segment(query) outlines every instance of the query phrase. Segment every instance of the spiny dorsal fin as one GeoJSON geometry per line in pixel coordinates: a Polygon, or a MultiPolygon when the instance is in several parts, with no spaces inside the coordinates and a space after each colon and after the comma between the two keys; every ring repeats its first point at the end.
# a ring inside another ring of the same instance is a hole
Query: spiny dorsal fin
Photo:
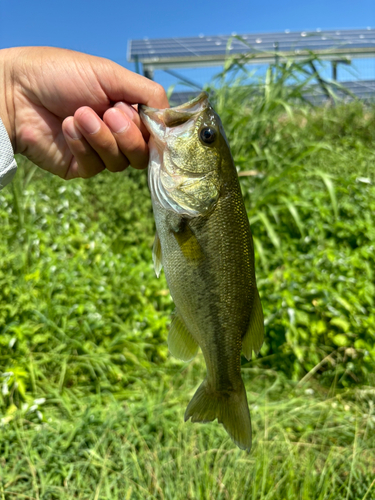
{"type": "Polygon", "coordinates": [[[253,350],[257,354],[258,354],[263,342],[264,332],[264,321],[263,312],[258,290],[255,287],[255,292],[253,305],[251,313],[249,325],[246,333],[242,341],[242,348],[244,355],[247,360],[251,360],[253,350]]]}
{"type": "Polygon", "coordinates": [[[154,265],[154,269],[157,277],[159,278],[162,267],[162,254],[160,240],[157,232],[156,231],[153,247],[152,256],[154,265]]]}
{"type": "Polygon", "coordinates": [[[195,357],[198,351],[198,345],[187,328],[183,320],[178,312],[176,312],[170,327],[168,338],[168,346],[170,351],[173,356],[184,361],[188,361],[195,357]]]}

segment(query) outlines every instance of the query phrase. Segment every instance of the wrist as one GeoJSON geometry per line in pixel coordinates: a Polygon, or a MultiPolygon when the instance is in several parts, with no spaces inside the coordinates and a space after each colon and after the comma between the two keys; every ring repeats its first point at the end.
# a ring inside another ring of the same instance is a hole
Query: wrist
{"type": "Polygon", "coordinates": [[[11,142],[14,152],[16,152],[17,145],[15,129],[14,89],[14,83],[12,67],[13,67],[12,61],[14,60],[16,49],[1,49],[0,52],[0,117],[5,127],[11,142]]]}

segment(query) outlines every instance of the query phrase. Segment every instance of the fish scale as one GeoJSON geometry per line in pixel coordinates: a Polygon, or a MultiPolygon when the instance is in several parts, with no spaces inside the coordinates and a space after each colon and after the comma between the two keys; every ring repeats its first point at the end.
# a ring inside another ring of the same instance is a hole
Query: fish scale
{"type": "Polygon", "coordinates": [[[157,233],[154,248],[154,259],[156,272],[163,266],[169,288],[176,307],[176,312],[170,328],[168,343],[171,353],[183,360],[192,359],[200,346],[207,366],[207,376],[188,405],[184,420],[190,419],[194,422],[206,422],[218,419],[238,446],[249,451],[251,447],[251,424],[245,388],[241,376],[241,349],[249,360],[252,351],[259,352],[263,337],[263,315],[256,283],[252,237],[236,171],[225,134],[219,118],[208,102],[207,94],[203,93],[192,101],[172,109],[156,110],[141,105],[141,117],[150,132],[150,147],[149,183],[157,233]]]}

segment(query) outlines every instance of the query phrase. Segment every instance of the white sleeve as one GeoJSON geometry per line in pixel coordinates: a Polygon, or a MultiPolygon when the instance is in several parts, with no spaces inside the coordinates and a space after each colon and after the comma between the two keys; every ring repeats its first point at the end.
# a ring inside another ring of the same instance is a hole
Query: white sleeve
{"type": "Polygon", "coordinates": [[[0,190],[8,184],[13,178],[17,169],[17,165],[14,156],[12,145],[9,138],[5,127],[0,118],[0,190]]]}

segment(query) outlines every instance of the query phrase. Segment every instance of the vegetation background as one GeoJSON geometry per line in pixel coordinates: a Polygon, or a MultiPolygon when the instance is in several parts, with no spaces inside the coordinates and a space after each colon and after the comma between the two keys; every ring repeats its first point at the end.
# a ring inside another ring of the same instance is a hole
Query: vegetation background
{"type": "Polygon", "coordinates": [[[39,170],[23,158],[19,158],[20,169],[12,185],[0,192],[0,500],[140,499],[375,500],[375,283],[374,279],[375,259],[375,106],[355,101],[312,105],[304,94],[314,75],[292,60],[271,66],[262,85],[244,85],[246,66],[229,61],[224,74],[211,90],[214,107],[220,115],[231,144],[254,237],[258,285],[265,314],[265,341],[259,357],[242,365],[252,417],[254,444],[250,456],[236,448],[217,422],[205,425],[183,423],[184,409],[206,372],[201,354],[189,365],[169,357],[166,341],[167,329],[173,306],[163,274],[156,280],[151,259],[154,225],[145,172],[129,170],[119,175],[104,173],[94,179],[67,183],[39,170]]]}

